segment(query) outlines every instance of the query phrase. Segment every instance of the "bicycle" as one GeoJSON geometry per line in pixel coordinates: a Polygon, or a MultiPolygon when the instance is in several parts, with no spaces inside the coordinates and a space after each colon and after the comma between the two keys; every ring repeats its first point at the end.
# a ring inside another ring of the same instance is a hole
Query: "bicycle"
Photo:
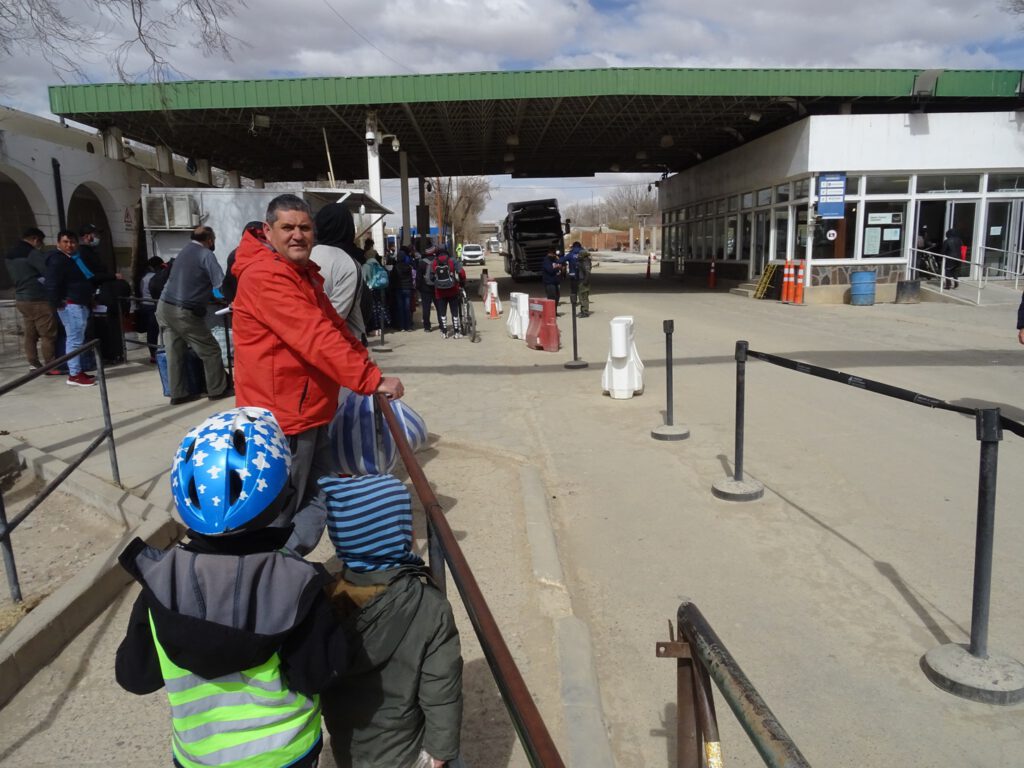
{"type": "Polygon", "coordinates": [[[471,342],[476,343],[480,341],[474,310],[464,287],[460,285],[460,291],[459,295],[460,301],[459,315],[460,321],[461,331],[464,337],[469,338],[471,342]]]}

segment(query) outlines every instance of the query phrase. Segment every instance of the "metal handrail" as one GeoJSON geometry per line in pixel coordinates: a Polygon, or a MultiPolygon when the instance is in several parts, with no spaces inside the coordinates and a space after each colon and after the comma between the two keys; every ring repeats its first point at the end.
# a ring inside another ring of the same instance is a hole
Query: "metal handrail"
{"type": "MultiPolygon", "coordinates": [[[[62,483],[102,442],[107,441],[113,481],[118,487],[122,487],[119,472],[102,355],[96,354],[97,378],[105,427],[76,458],[67,463],[67,467],[34,496],[22,511],[12,521],[7,519],[2,489],[0,489],[0,547],[12,600],[17,603],[23,602],[11,541],[11,533],[62,483]]],[[[0,386],[0,396],[9,393],[86,351],[98,349],[99,340],[91,340],[80,347],[37,368],[28,373],[0,386]]]]}
{"type": "Polygon", "coordinates": [[[809,764],[739,665],[697,607],[689,598],[684,598],[677,611],[677,631],[669,642],[658,642],[656,651],[657,657],[677,659],[677,709],[678,713],[677,768],[721,768],[722,762],[717,721],[709,677],[714,681],[766,765],[776,768],[809,768],[809,764]]]}
{"type": "Polygon", "coordinates": [[[543,768],[564,768],[564,763],[512,656],[471,569],[445,517],[444,512],[429,484],[386,397],[378,393],[376,401],[396,443],[398,450],[427,517],[429,566],[435,581],[442,592],[446,591],[445,562],[459,592],[519,739],[531,765],[543,768]]]}

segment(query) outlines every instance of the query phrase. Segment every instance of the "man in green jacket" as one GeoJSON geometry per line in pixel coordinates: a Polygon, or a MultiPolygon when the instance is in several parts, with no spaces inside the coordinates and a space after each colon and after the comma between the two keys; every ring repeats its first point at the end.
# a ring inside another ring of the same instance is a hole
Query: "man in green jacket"
{"type": "Polygon", "coordinates": [[[434,585],[421,559],[413,553],[411,498],[403,483],[389,474],[338,478],[327,476],[320,479],[328,510],[328,532],[345,569],[328,589],[331,603],[351,646],[350,668],[322,700],[324,720],[331,737],[331,746],[338,768],[439,768],[458,756],[462,711],[462,661],[458,634],[448,600],[434,585]]]}
{"type": "MultiPolygon", "coordinates": [[[[24,231],[21,240],[10,249],[6,257],[7,270],[15,284],[15,306],[24,319],[24,352],[31,371],[49,362],[55,357],[55,343],[58,332],[57,318],[49,302],[44,282],[46,270],[46,259],[41,250],[45,237],[43,232],[37,228],[31,227],[24,231]]],[[[52,373],[60,374],[59,370],[52,373]]]]}

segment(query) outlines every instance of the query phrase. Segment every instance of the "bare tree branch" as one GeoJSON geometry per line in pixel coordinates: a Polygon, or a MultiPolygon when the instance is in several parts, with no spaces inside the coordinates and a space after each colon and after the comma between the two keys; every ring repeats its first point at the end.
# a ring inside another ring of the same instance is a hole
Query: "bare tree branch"
{"type": "MultiPolygon", "coordinates": [[[[171,33],[182,28],[190,30],[197,47],[204,56],[229,56],[234,40],[222,26],[223,20],[245,7],[245,0],[179,0],[174,4],[161,3],[157,0],[85,0],[85,4],[102,19],[128,26],[130,35],[114,44],[108,58],[113,69],[121,80],[127,82],[143,79],[161,81],[182,73],[171,65],[168,54],[175,46],[171,33]],[[149,65],[140,71],[134,71],[131,62],[138,51],[149,65]]],[[[101,24],[92,24],[87,28],[64,12],[58,0],[4,0],[0,7],[0,61],[21,52],[39,51],[59,75],[71,74],[84,78],[81,60],[106,42],[108,36],[94,31],[101,24]]]]}

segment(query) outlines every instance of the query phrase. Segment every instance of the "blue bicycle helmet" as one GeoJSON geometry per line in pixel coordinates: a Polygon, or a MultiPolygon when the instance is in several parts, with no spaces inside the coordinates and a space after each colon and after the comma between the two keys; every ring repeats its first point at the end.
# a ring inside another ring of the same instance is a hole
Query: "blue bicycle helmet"
{"type": "Polygon", "coordinates": [[[175,456],[171,472],[172,493],[180,517],[189,528],[200,534],[217,535],[266,526],[273,521],[290,495],[289,475],[291,454],[286,438],[272,413],[264,408],[242,407],[215,414],[189,432],[182,441],[175,456]]]}

